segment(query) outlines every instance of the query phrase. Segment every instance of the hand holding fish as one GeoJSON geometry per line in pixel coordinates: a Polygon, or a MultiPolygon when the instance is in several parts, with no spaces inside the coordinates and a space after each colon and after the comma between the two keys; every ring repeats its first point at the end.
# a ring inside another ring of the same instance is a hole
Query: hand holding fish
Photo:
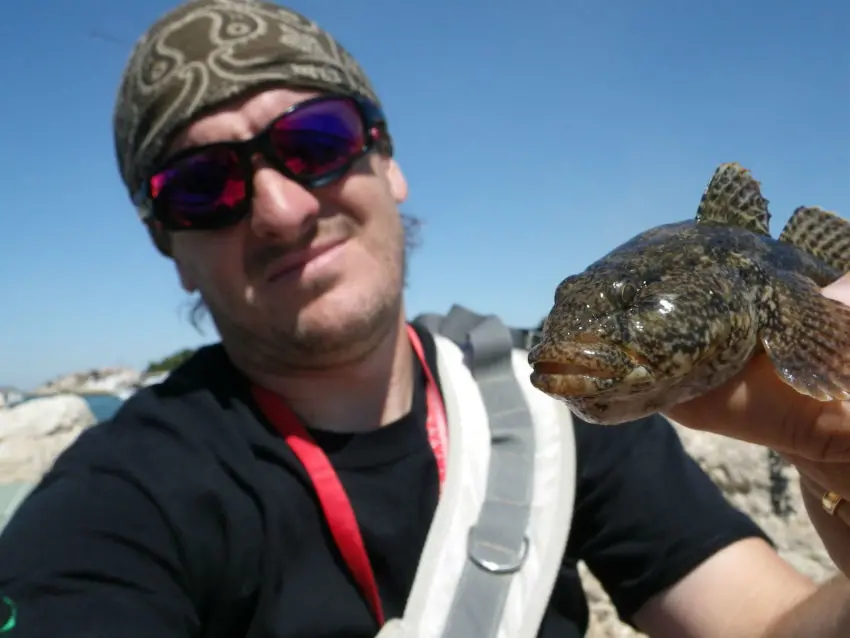
{"type": "Polygon", "coordinates": [[[694,220],[664,225],[645,231],[558,285],[554,305],[544,323],[542,339],[530,352],[531,381],[538,389],[565,402],[573,412],[589,422],[613,426],[660,411],[686,427],[718,433],[773,448],[794,463],[803,475],[810,515],[839,566],[850,576],[850,502],[838,507],[832,517],[821,506],[821,496],[828,490],[850,498],[850,274],[850,222],[818,207],[798,207],[776,240],[769,233],[770,214],[758,182],[738,164],[723,164],[716,171],[704,193],[694,220]]]}
{"type": "MultiPolygon", "coordinates": [[[[669,417],[686,426],[768,446],[783,454],[799,470],[804,501],[810,517],[832,558],[845,574],[850,576],[850,503],[841,500],[830,515],[826,509],[830,497],[838,496],[850,499],[850,401],[820,402],[800,393],[781,381],[765,354],[754,358],[741,374],[717,389],[668,410],[669,417]]],[[[850,306],[850,274],[825,288],[822,294],[850,306]]]]}

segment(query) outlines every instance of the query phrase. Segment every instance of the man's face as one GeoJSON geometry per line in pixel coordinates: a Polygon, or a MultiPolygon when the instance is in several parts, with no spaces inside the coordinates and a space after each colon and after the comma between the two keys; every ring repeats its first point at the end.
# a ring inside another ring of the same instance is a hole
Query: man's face
{"type": "MultiPolygon", "coordinates": [[[[252,214],[235,225],[224,229],[175,232],[171,238],[172,254],[184,289],[201,294],[229,351],[243,362],[272,373],[276,367],[327,365],[357,356],[359,347],[366,347],[381,332],[400,320],[404,259],[404,227],[397,207],[407,196],[407,184],[396,162],[374,151],[358,161],[342,179],[310,192],[282,175],[257,155],[254,159],[252,214]]],[[[173,151],[221,141],[250,139],[290,106],[316,94],[274,88],[195,121],[174,141],[173,151]]]]}

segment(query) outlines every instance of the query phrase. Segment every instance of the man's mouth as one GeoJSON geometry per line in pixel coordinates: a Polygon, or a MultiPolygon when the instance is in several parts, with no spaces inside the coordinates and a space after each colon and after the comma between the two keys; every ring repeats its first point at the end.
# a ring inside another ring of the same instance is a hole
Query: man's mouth
{"type": "Polygon", "coordinates": [[[301,270],[311,262],[330,253],[344,244],[346,239],[324,242],[318,245],[290,252],[272,263],[267,270],[266,280],[270,283],[291,275],[296,273],[301,270]]]}

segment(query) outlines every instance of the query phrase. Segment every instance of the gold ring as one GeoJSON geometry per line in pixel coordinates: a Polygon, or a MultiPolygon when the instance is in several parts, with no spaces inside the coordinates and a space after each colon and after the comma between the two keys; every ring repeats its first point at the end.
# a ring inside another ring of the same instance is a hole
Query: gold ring
{"type": "Polygon", "coordinates": [[[833,491],[826,491],[823,495],[821,501],[823,509],[830,515],[834,515],[838,507],[845,499],[833,491]]]}

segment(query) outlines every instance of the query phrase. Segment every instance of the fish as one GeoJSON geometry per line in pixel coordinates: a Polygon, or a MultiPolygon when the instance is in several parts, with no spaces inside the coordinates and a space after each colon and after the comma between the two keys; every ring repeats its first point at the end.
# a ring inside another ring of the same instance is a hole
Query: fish
{"type": "Polygon", "coordinates": [[[626,241],[587,267],[559,282],[536,344],[528,351],[532,386],[567,405],[572,412],[590,424],[617,425],[667,411],[674,406],[707,393],[737,376],[754,355],[766,354],[779,378],[798,392],[824,402],[850,399],[850,307],[824,296],[821,289],[850,271],[850,222],[819,206],[798,206],[776,239],[770,235],[770,212],[759,182],[737,162],[718,165],[703,193],[694,218],[653,227],[626,241]]]}

